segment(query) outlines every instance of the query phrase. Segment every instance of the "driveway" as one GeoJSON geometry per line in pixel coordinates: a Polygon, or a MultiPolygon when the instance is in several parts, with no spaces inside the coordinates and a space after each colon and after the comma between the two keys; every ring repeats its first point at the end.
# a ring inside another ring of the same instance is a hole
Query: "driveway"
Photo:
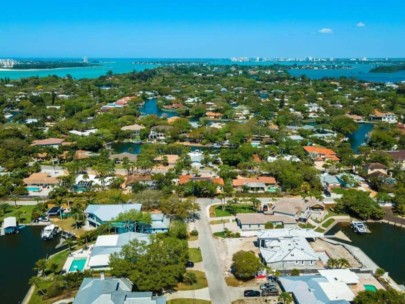
{"type": "Polygon", "coordinates": [[[198,201],[201,207],[200,218],[196,223],[196,227],[199,232],[199,242],[202,253],[204,267],[208,283],[209,292],[210,298],[213,304],[228,304],[232,302],[228,292],[228,287],[225,281],[217,250],[214,244],[211,229],[207,212],[207,207],[212,203],[212,199],[199,199],[198,201]]]}

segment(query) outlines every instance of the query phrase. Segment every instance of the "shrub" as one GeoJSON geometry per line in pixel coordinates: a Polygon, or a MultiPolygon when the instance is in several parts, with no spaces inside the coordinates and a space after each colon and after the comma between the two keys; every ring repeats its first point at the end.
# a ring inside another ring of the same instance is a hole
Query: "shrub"
{"type": "Polygon", "coordinates": [[[46,297],[49,298],[53,298],[58,296],[62,294],[64,289],[63,286],[63,284],[59,282],[55,282],[47,288],[46,293],[46,297]]]}
{"type": "Polygon", "coordinates": [[[293,269],[291,272],[291,276],[299,276],[300,275],[300,271],[297,269],[293,269]]]}
{"type": "Polygon", "coordinates": [[[196,274],[191,272],[187,272],[184,276],[183,278],[183,282],[187,285],[192,285],[197,282],[197,278],[196,274]]]}
{"type": "Polygon", "coordinates": [[[198,231],[194,229],[194,231],[193,229],[190,233],[191,236],[198,236],[198,231]]]}

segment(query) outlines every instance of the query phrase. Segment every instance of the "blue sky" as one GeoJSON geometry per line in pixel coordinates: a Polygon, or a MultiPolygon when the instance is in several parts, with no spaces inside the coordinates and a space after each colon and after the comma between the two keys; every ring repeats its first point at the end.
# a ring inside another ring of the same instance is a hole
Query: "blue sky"
{"type": "Polygon", "coordinates": [[[2,13],[0,17],[0,57],[121,57],[220,58],[236,56],[265,57],[405,57],[405,0],[388,0],[382,1],[370,0],[308,1],[238,0],[108,0],[64,0],[21,0],[2,3],[2,13]]]}

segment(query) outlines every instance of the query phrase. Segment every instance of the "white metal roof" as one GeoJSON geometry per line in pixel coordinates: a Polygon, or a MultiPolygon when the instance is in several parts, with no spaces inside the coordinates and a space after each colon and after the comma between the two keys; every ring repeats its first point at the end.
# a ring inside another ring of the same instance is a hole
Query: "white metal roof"
{"type": "Polygon", "coordinates": [[[16,227],[17,227],[17,222],[16,217],[8,217],[4,218],[3,224],[3,228],[16,227]]]}
{"type": "Polygon", "coordinates": [[[359,278],[356,273],[355,273],[348,269],[325,269],[323,270],[319,270],[318,272],[323,276],[330,282],[343,282],[347,284],[358,284],[359,282],[359,278]]]}

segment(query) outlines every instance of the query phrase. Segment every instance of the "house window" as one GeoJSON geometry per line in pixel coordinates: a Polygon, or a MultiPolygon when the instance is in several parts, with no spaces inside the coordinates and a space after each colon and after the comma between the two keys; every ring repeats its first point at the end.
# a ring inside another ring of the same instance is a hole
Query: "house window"
{"type": "Polygon", "coordinates": [[[301,264],[304,265],[305,261],[301,261],[301,264]]]}
{"type": "Polygon", "coordinates": [[[294,265],[298,265],[299,263],[300,262],[296,260],[294,263],[296,264],[294,265]]]}

